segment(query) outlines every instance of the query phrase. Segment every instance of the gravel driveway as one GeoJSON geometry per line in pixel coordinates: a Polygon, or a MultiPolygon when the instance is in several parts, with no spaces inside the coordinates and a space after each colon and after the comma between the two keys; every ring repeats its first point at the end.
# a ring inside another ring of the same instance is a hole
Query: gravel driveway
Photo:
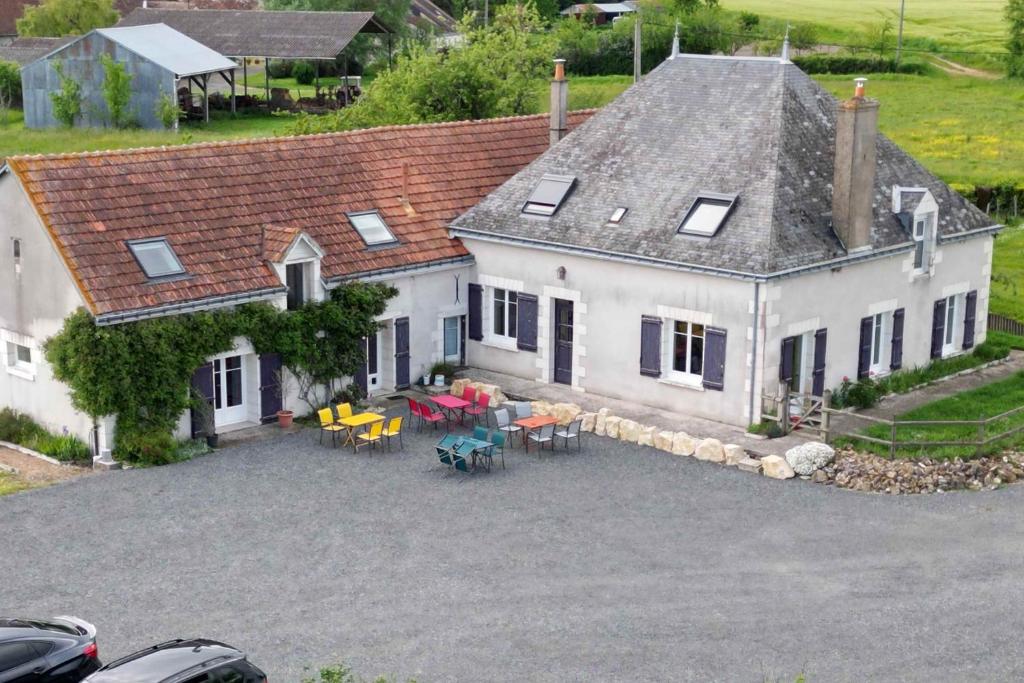
{"type": "Polygon", "coordinates": [[[245,648],[275,683],[299,680],[304,666],[344,660],[364,675],[387,674],[421,681],[764,681],[764,674],[790,681],[802,668],[813,681],[883,681],[1020,680],[1024,675],[1024,580],[1024,485],[993,492],[907,497],[865,495],[799,482],[775,482],[710,464],[592,437],[581,455],[507,455],[508,470],[471,476],[449,475],[428,455],[428,436],[406,440],[405,454],[360,455],[318,447],[314,430],[227,449],[180,465],[93,476],[0,499],[0,611],[21,615],[74,614],[98,624],[102,655],[108,659],[167,638],[203,635],[245,648]]]}

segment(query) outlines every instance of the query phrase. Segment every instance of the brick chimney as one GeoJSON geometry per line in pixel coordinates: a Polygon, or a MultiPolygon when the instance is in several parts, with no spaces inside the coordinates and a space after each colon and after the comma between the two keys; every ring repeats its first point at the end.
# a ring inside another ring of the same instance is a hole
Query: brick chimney
{"type": "Polygon", "coordinates": [[[554,145],[568,133],[567,118],[567,108],[568,84],[564,72],[565,59],[554,59],[555,68],[554,77],[551,82],[550,105],[550,146],[554,145]]]}
{"type": "Polygon", "coordinates": [[[832,215],[833,229],[848,251],[869,247],[871,243],[871,229],[873,218],[872,204],[874,195],[879,102],[865,97],[865,78],[857,78],[854,98],[839,103],[837,115],[832,215]]]}

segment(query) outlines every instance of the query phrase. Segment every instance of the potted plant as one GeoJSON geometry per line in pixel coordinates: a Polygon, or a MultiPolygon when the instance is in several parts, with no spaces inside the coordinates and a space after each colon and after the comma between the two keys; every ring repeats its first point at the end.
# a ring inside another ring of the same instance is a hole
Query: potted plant
{"type": "Polygon", "coordinates": [[[282,404],[282,408],[276,412],[278,423],[281,428],[289,428],[293,425],[294,412],[290,410],[286,409],[285,400],[289,393],[293,381],[291,375],[282,368],[275,373],[277,381],[278,391],[282,404]]]}
{"type": "Polygon", "coordinates": [[[205,437],[207,445],[211,448],[216,448],[218,443],[218,436],[216,432],[214,413],[214,409],[212,403],[196,389],[192,389],[192,407],[196,417],[200,425],[201,431],[205,437]]]}

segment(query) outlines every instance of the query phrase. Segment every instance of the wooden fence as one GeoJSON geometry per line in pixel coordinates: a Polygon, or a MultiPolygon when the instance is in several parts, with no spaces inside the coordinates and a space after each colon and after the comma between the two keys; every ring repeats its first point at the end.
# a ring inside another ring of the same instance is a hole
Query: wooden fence
{"type": "Polygon", "coordinates": [[[1020,336],[1024,336],[1024,323],[1010,318],[995,314],[989,313],[987,322],[988,330],[1004,332],[1020,336]]]}

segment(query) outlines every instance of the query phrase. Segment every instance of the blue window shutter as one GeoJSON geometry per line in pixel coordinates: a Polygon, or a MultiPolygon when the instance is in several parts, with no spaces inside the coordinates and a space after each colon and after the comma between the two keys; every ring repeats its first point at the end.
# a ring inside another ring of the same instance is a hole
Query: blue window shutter
{"type": "Polygon", "coordinates": [[[662,320],[656,317],[642,316],[641,329],[640,375],[655,377],[661,377],[661,352],[662,320]]]}
{"type": "MultiPolygon", "coordinates": [[[[207,362],[194,371],[191,381],[191,387],[210,404],[210,410],[213,411],[214,395],[214,387],[213,366],[212,362],[207,362]]],[[[205,433],[204,426],[199,415],[193,406],[190,410],[190,422],[192,438],[212,436],[205,433]]]]}
{"type": "Polygon", "coordinates": [[[872,315],[861,319],[860,326],[858,365],[857,377],[862,379],[868,377],[870,373],[871,355],[871,349],[873,326],[874,321],[872,315]]]}
{"type": "Polygon", "coordinates": [[[261,424],[277,420],[276,412],[282,409],[282,399],[279,373],[282,369],[282,362],[280,354],[274,353],[259,355],[260,402],[261,424]]]}
{"type": "Polygon", "coordinates": [[[941,357],[945,330],[946,299],[940,299],[934,303],[933,312],[933,319],[930,356],[933,360],[941,357]]]}
{"type": "Polygon", "coordinates": [[[904,321],[905,310],[901,308],[893,312],[893,323],[890,360],[890,370],[899,370],[902,366],[904,321]]]}
{"type": "Polygon", "coordinates": [[[705,332],[705,342],[703,376],[702,383],[704,388],[712,390],[722,391],[724,387],[724,380],[726,352],[726,331],[720,328],[706,327],[705,332]]]}
{"type": "Polygon", "coordinates": [[[361,345],[361,360],[360,364],[352,378],[354,383],[362,389],[363,396],[368,396],[368,381],[367,358],[366,350],[367,346],[367,338],[363,337],[361,345]]]}
{"type": "Polygon", "coordinates": [[[468,286],[468,335],[469,339],[479,341],[483,339],[482,303],[483,297],[483,289],[481,285],[470,283],[468,286]]]}
{"type": "Polygon", "coordinates": [[[788,385],[792,382],[793,374],[793,357],[796,339],[795,337],[787,337],[782,340],[780,361],[779,368],[779,378],[780,382],[784,382],[788,385]]]}
{"type": "Polygon", "coordinates": [[[395,361],[395,383],[396,389],[407,389],[410,385],[410,334],[408,317],[396,318],[394,325],[395,361]]]}
{"type": "Polygon", "coordinates": [[[517,349],[531,351],[537,351],[538,320],[538,298],[534,295],[518,293],[517,300],[517,349]]]}
{"type": "Polygon", "coordinates": [[[977,300],[977,290],[966,293],[966,300],[962,349],[969,349],[974,346],[977,300]]]}
{"type": "Polygon", "coordinates": [[[812,395],[820,397],[824,392],[824,387],[826,363],[826,355],[827,333],[827,329],[820,329],[815,332],[814,339],[814,360],[812,374],[812,395]]]}

